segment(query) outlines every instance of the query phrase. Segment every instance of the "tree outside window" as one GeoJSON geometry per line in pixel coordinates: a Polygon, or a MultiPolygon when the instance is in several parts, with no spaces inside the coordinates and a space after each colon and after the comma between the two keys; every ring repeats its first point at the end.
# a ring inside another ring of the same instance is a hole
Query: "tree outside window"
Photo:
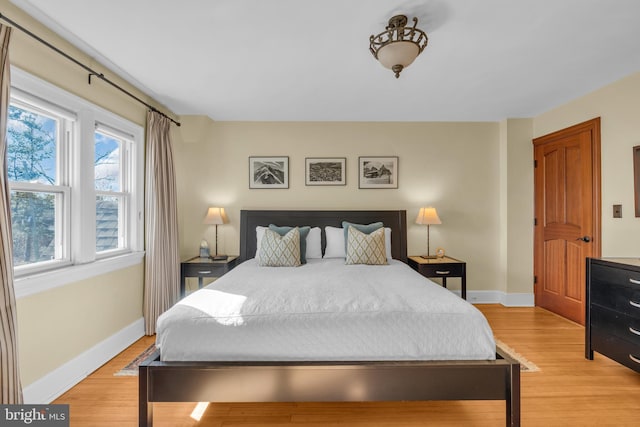
{"type": "Polygon", "coordinates": [[[55,257],[55,228],[56,194],[46,191],[48,186],[57,184],[57,151],[58,120],[53,118],[11,105],[8,110],[7,143],[7,170],[9,181],[26,184],[21,186],[23,191],[11,190],[11,206],[14,262],[15,266],[54,259],[55,257]]]}

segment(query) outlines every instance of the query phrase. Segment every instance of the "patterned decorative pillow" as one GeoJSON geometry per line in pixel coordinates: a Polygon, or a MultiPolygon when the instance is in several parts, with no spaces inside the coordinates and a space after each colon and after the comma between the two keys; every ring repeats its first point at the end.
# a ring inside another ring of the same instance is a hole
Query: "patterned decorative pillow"
{"type": "MultiPolygon", "coordinates": [[[[307,238],[311,228],[310,226],[304,226],[302,227],[298,227],[300,235],[300,258],[301,264],[306,264],[307,238]]],[[[294,228],[290,226],[277,226],[273,224],[269,224],[269,229],[276,232],[280,235],[283,236],[294,228]]]]}
{"type": "Polygon", "coordinates": [[[269,229],[265,229],[263,239],[262,237],[258,258],[258,263],[260,266],[281,267],[296,267],[301,265],[300,258],[300,230],[296,227],[283,236],[269,229]]]}
{"type": "Polygon", "coordinates": [[[369,224],[359,224],[353,223],[346,221],[342,221],[342,225],[344,233],[345,251],[346,253],[347,247],[349,227],[355,227],[359,231],[368,234],[380,228],[383,228],[384,226],[383,222],[376,222],[369,224]]]}
{"type": "Polygon", "coordinates": [[[348,233],[347,247],[345,264],[357,264],[380,265],[386,265],[387,261],[385,245],[385,230],[380,228],[368,234],[362,232],[350,225],[348,233]]]}

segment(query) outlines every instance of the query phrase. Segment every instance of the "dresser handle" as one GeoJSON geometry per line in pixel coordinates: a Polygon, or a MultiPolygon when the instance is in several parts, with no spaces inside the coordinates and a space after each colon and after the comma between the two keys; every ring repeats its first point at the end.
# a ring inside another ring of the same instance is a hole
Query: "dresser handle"
{"type": "Polygon", "coordinates": [[[640,364],[640,359],[637,358],[630,354],[629,353],[629,358],[633,361],[640,364]]]}
{"type": "Polygon", "coordinates": [[[436,271],[436,274],[442,274],[440,275],[450,274],[450,271],[436,271]]]}
{"type": "Polygon", "coordinates": [[[211,270],[208,270],[204,271],[198,271],[199,274],[207,274],[211,273],[211,270]]]}
{"type": "Polygon", "coordinates": [[[629,301],[630,305],[637,308],[640,308],[640,303],[639,303],[633,301],[629,301]]]}
{"type": "Polygon", "coordinates": [[[629,278],[629,280],[631,283],[640,285],[640,280],[636,280],[631,278],[629,278]]]}
{"type": "Polygon", "coordinates": [[[640,331],[635,329],[636,328],[630,327],[628,328],[630,332],[636,335],[640,336],[640,331]]]}

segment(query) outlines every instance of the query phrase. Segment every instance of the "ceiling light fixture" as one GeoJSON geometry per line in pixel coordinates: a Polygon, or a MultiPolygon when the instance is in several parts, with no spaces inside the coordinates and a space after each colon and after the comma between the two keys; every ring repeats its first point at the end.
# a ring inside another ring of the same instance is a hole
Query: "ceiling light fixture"
{"type": "Polygon", "coordinates": [[[415,16],[413,19],[413,27],[406,27],[407,19],[406,15],[396,15],[391,18],[385,31],[375,36],[370,35],[370,50],[374,57],[386,68],[390,69],[395,73],[395,77],[398,78],[402,70],[412,63],[415,59],[424,49],[427,46],[428,38],[425,32],[416,27],[418,20],[415,16]]]}

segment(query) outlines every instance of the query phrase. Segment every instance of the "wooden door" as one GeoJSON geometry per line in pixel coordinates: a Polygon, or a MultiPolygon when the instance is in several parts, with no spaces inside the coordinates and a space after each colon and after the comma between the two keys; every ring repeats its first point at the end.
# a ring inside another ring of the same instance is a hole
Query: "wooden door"
{"type": "Polygon", "coordinates": [[[584,325],[585,319],[585,281],[586,257],[600,257],[600,119],[598,118],[533,140],[534,148],[535,223],[534,240],[534,250],[535,304],[584,325]]]}

